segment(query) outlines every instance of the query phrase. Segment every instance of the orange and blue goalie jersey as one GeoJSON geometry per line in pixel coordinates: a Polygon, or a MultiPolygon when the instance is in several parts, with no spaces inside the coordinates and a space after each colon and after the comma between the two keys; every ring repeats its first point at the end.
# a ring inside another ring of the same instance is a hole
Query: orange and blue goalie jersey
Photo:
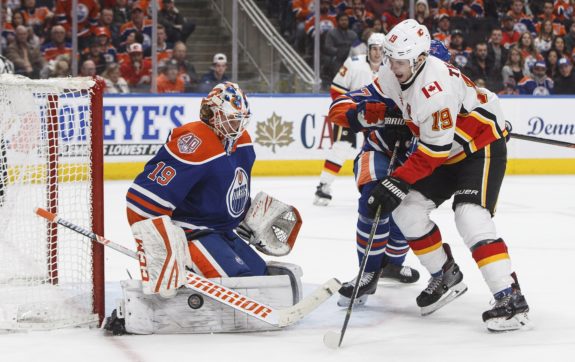
{"type": "Polygon", "coordinates": [[[244,217],[250,205],[250,175],[255,158],[255,154],[249,134],[245,131],[236,143],[234,152],[227,156],[221,141],[208,125],[202,122],[192,122],[174,129],[169,135],[166,143],[160,150],[146,165],[142,173],[137,176],[127,194],[127,208],[128,220],[131,225],[138,221],[163,215],[169,215],[175,224],[182,227],[188,235],[195,231],[206,230],[227,231],[235,228],[244,217]]]}

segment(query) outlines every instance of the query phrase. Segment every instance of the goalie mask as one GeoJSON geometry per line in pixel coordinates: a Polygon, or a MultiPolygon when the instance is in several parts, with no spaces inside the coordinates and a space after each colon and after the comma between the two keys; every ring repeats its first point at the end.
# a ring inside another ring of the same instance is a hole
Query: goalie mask
{"type": "Polygon", "coordinates": [[[243,92],[236,83],[228,82],[217,84],[208,95],[202,100],[200,114],[200,118],[209,125],[223,142],[227,154],[231,154],[236,141],[240,138],[249,122],[251,115],[247,99],[243,92]]]}

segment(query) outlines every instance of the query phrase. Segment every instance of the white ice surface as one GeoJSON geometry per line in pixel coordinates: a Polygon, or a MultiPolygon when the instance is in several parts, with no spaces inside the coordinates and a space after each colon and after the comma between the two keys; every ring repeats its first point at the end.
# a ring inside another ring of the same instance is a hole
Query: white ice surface
{"type": "MultiPolygon", "coordinates": [[[[338,350],[328,350],[322,343],[323,335],[329,330],[340,331],[346,310],[337,308],[335,296],[297,325],[283,331],[247,334],[241,334],[107,337],[99,330],[78,329],[0,335],[0,361],[56,361],[60,362],[117,361],[275,361],[328,361],[332,362],[347,361],[575,361],[575,317],[573,283],[575,272],[571,264],[575,262],[575,176],[524,177],[510,176],[505,179],[495,220],[501,237],[506,241],[524,293],[531,307],[532,330],[499,334],[488,333],[481,320],[481,313],[488,308],[491,297],[469,252],[463,245],[456,231],[450,204],[443,205],[431,215],[441,229],[445,241],[450,243],[456,260],[462,269],[469,291],[456,301],[428,317],[420,317],[415,298],[424,287],[428,276],[413,254],[408,255],[407,264],[416,267],[423,275],[415,285],[380,284],[375,296],[370,298],[366,307],[354,310],[342,347],[338,350]]],[[[304,271],[305,293],[332,276],[344,281],[354,277],[357,269],[355,246],[356,201],[358,195],[351,177],[339,177],[333,185],[334,201],[326,208],[312,206],[317,177],[288,178],[257,178],[253,180],[252,193],[263,190],[298,207],[304,220],[294,251],[282,260],[300,264],[304,271]]],[[[126,220],[124,196],[130,182],[107,182],[105,187],[106,237],[129,247],[133,247],[132,237],[126,220]]],[[[139,276],[136,262],[111,250],[106,250],[107,308],[110,312],[119,293],[119,280],[127,278],[126,269],[135,277],[139,276]]]]}

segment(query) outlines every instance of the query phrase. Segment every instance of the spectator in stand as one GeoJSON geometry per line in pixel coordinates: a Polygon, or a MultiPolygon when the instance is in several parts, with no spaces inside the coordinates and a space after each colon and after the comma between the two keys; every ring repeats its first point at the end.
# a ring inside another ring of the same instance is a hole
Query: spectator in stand
{"type": "Polygon", "coordinates": [[[195,24],[181,15],[176,7],[175,8],[174,0],[162,0],[163,8],[158,13],[158,23],[162,24],[166,28],[166,32],[168,37],[168,41],[173,43],[179,41],[185,42],[195,29],[195,24]]]}
{"type": "Polygon", "coordinates": [[[125,94],[130,93],[130,90],[127,81],[121,76],[120,67],[118,63],[109,64],[105,71],[103,72],[102,77],[104,78],[106,87],[104,92],[110,94],[125,94]]]}
{"type": "Polygon", "coordinates": [[[558,63],[559,58],[564,56],[559,54],[557,50],[553,49],[551,49],[545,56],[545,61],[547,69],[547,74],[551,79],[555,79],[559,72],[558,63]]]}
{"type": "Polygon", "coordinates": [[[72,47],[70,43],[66,41],[66,31],[64,27],[60,25],[55,25],[51,28],[50,35],[50,42],[46,43],[41,47],[41,51],[46,62],[54,59],[60,55],[71,55],[72,51],[72,47]]]}
{"type": "Polygon", "coordinates": [[[517,47],[514,47],[509,50],[509,56],[507,61],[502,70],[502,76],[504,85],[509,82],[509,79],[513,79],[515,85],[519,83],[523,79],[525,75],[524,71],[525,67],[524,60],[522,53],[517,47]]]}
{"type": "Polygon", "coordinates": [[[391,9],[383,13],[382,18],[384,30],[385,33],[389,32],[393,27],[402,21],[408,19],[408,14],[405,8],[404,0],[391,0],[391,9]]]}
{"type": "Polygon", "coordinates": [[[429,30],[432,29],[433,23],[433,19],[430,15],[429,6],[427,0],[418,0],[415,4],[415,10],[414,19],[418,21],[421,24],[426,26],[429,30]]]}
{"type": "Polygon", "coordinates": [[[559,54],[559,57],[568,57],[569,55],[566,48],[565,42],[563,37],[559,36],[553,40],[552,49],[556,50],[559,54]]]}
{"type": "Polygon", "coordinates": [[[488,45],[488,61],[493,63],[494,66],[497,70],[497,72],[501,73],[501,70],[507,61],[509,50],[501,45],[502,37],[502,32],[500,28],[496,28],[492,29],[491,34],[488,45]]]}
{"type": "Polygon", "coordinates": [[[113,8],[113,20],[114,28],[118,29],[116,34],[112,32],[112,40],[114,47],[119,48],[122,44],[121,32],[120,30],[122,25],[129,22],[131,19],[131,11],[128,5],[128,0],[116,0],[116,4],[113,8]]]}
{"type": "Polygon", "coordinates": [[[121,24],[116,23],[114,20],[114,11],[111,7],[102,9],[100,18],[99,22],[99,26],[108,29],[111,43],[114,48],[116,43],[114,40],[120,40],[120,30],[121,24]]]}
{"type": "Polygon", "coordinates": [[[572,53],[575,46],[575,21],[573,21],[570,26],[569,28],[569,32],[564,36],[565,45],[567,53],[572,53]]]}
{"type": "Polygon", "coordinates": [[[497,94],[502,95],[517,95],[520,93],[517,89],[515,80],[513,78],[509,78],[503,85],[503,89],[497,94]]]}
{"type": "MultiPolygon", "coordinates": [[[[157,32],[157,58],[159,67],[162,67],[166,61],[172,57],[173,50],[171,49],[173,48],[172,44],[167,42],[167,35],[164,26],[158,23],[157,32]]],[[[151,47],[143,53],[145,57],[151,57],[151,47]]]]}
{"type": "Polygon", "coordinates": [[[544,61],[537,61],[532,67],[531,71],[531,75],[525,77],[518,83],[517,87],[520,94],[525,95],[538,95],[540,96],[549,95],[553,93],[554,84],[553,80],[546,75],[546,65],[544,61]]]}
{"type": "Polygon", "coordinates": [[[528,73],[531,68],[536,61],[543,61],[544,59],[542,55],[536,50],[531,33],[525,31],[521,36],[517,44],[517,46],[522,52],[525,62],[527,68],[525,73],[528,73]]]}
{"type": "Polygon", "coordinates": [[[368,22],[372,22],[375,18],[373,14],[365,9],[364,0],[352,0],[352,5],[351,9],[346,10],[349,20],[349,28],[355,32],[359,38],[365,29],[369,27],[368,22]]]}
{"type": "Polygon", "coordinates": [[[39,78],[39,74],[45,64],[45,62],[42,56],[39,48],[29,44],[28,39],[30,35],[30,31],[27,27],[20,25],[15,29],[16,36],[14,42],[7,47],[5,56],[14,63],[15,73],[26,76],[30,78],[37,79],[39,78]]]}
{"type": "Polygon", "coordinates": [[[461,69],[463,69],[467,64],[471,56],[472,51],[473,50],[466,45],[462,31],[458,29],[452,31],[450,38],[450,44],[449,49],[451,54],[452,64],[461,69]]]}
{"type": "Polygon", "coordinates": [[[81,63],[81,68],[80,66],[79,76],[86,77],[93,77],[97,75],[96,64],[91,60],[89,59],[82,62],[81,63]]]}
{"type": "Polygon", "coordinates": [[[554,80],[554,94],[575,94],[575,75],[573,72],[573,66],[571,61],[567,58],[561,58],[558,63],[559,65],[559,73],[554,80]]]}
{"type": "Polygon", "coordinates": [[[148,49],[151,45],[152,27],[153,27],[152,20],[145,18],[144,9],[140,1],[137,1],[132,4],[131,11],[131,21],[123,24],[120,29],[121,44],[124,45],[127,41],[128,36],[133,33],[136,33],[136,41],[138,34],[142,37],[141,44],[144,50],[148,49]]]}
{"type": "Polygon", "coordinates": [[[362,34],[360,40],[359,38],[353,43],[351,48],[350,49],[349,56],[354,56],[362,54],[368,54],[367,39],[368,41],[369,37],[375,32],[370,28],[367,28],[362,34]]]}
{"type": "Polygon", "coordinates": [[[538,22],[536,26],[537,31],[539,31],[542,25],[543,21],[548,20],[552,22],[554,30],[554,34],[557,36],[564,36],[566,33],[565,27],[561,22],[554,14],[554,2],[551,0],[545,0],[543,7],[543,13],[537,18],[538,22]]]}
{"type": "Polygon", "coordinates": [[[225,82],[229,80],[228,76],[225,73],[227,69],[227,58],[225,54],[221,53],[216,53],[213,58],[212,69],[202,76],[201,81],[201,85],[199,91],[201,93],[206,93],[216,85],[220,83],[225,82]]]}
{"type": "Polygon", "coordinates": [[[544,20],[537,36],[534,40],[534,45],[538,52],[544,53],[550,50],[553,42],[554,36],[552,21],[550,20],[544,20]]]}
{"type": "Polygon", "coordinates": [[[307,17],[312,15],[313,9],[314,0],[292,0],[292,11],[294,15],[295,19],[295,25],[293,42],[295,50],[300,54],[304,54],[305,50],[306,42],[306,31],[305,26],[307,17]]]}
{"type": "Polygon", "coordinates": [[[128,51],[129,57],[121,66],[120,70],[122,77],[126,79],[130,87],[139,87],[141,91],[146,86],[150,84],[151,78],[151,60],[143,58],[143,46],[139,43],[132,43],[128,51]]]}
{"type": "Polygon", "coordinates": [[[554,3],[554,14],[557,21],[562,23],[565,24],[565,23],[574,12],[573,4],[572,1],[568,0],[556,0],[554,3]]]}
{"type": "Polygon", "coordinates": [[[72,14],[76,14],[78,17],[78,48],[81,49],[85,48],[88,44],[90,39],[90,27],[97,26],[98,22],[100,8],[97,0],[78,0],[78,8],[83,11],[78,11],[78,9],[72,9],[72,1],[68,0],[55,0],[55,12],[56,22],[64,27],[70,35],[66,37],[71,39],[72,14]]]}
{"type": "Polygon", "coordinates": [[[388,1],[384,0],[366,0],[365,4],[366,10],[374,14],[374,15],[377,19],[381,19],[383,13],[389,9],[388,1]]]}
{"type": "Polygon", "coordinates": [[[41,71],[40,74],[40,78],[43,79],[52,78],[67,77],[71,76],[70,55],[68,54],[61,54],[47,63],[41,71]]]}
{"type": "Polygon", "coordinates": [[[502,40],[501,44],[508,49],[514,46],[518,42],[521,34],[513,28],[515,23],[513,17],[508,15],[504,15],[501,22],[502,34],[502,40]]]}
{"type": "Polygon", "coordinates": [[[187,54],[187,50],[186,45],[182,42],[176,42],[173,49],[172,58],[178,63],[179,76],[184,80],[186,91],[192,91],[196,88],[198,81],[198,77],[195,69],[192,63],[186,59],[187,54]]]}
{"type": "Polygon", "coordinates": [[[163,72],[158,76],[157,85],[157,89],[158,93],[182,93],[185,91],[185,87],[183,79],[179,76],[178,65],[175,60],[168,60],[165,65],[163,72]]]}
{"type": "Polygon", "coordinates": [[[22,25],[27,26],[25,22],[24,17],[21,12],[14,12],[11,18],[11,23],[13,28],[18,27],[16,26],[22,25]]]}
{"type": "Polygon", "coordinates": [[[484,16],[483,1],[481,0],[453,0],[451,3],[451,8],[453,12],[453,17],[468,19],[473,18],[481,18],[484,16]]]}
{"type": "Polygon", "coordinates": [[[94,36],[101,48],[101,50],[105,58],[106,64],[107,65],[114,63],[117,63],[118,59],[117,58],[117,52],[116,48],[112,45],[111,38],[111,34],[108,28],[103,26],[101,26],[93,29],[94,36]]]}
{"type": "Polygon", "coordinates": [[[438,15],[437,20],[437,26],[436,31],[433,35],[433,39],[440,41],[447,47],[449,48],[450,44],[450,40],[451,26],[450,19],[449,15],[443,13],[438,15]]]}
{"type": "MultiPolygon", "coordinates": [[[[320,0],[320,34],[323,36],[336,27],[337,23],[336,15],[335,14],[335,10],[332,6],[330,0],[320,0]]],[[[310,15],[307,19],[305,23],[305,31],[308,37],[313,37],[315,30],[315,15],[310,15]]],[[[307,43],[313,43],[312,41],[307,43]]]]}
{"type": "Polygon", "coordinates": [[[478,42],[475,46],[472,56],[463,71],[471,80],[475,82],[481,79],[485,82],[486,88],[496,93],[502,89],[502,81],[501,70],[495,67],[493,63],[488,60],[488,47],[486,42],[478,42]]]}
{"type": "Polygon", "coordinates": [[[34,32],[38,37],[42,38],[46,35],[48,26],[51,24],[54,17],[54,14],[45,6],[36,6],[36,0],[23,0],[21,10],[18,12],[22,15],[25,25],[32,28],[34,32]]]}
{"type": "Polygon", "coordinates": [[[332,79],[335,74],[344,62],[348,56],[352,45],[358,37],[356,33],[348,28],[349,24],[348,14],[343,13],[339,13],[336,18],[337,22],[337,27],[329,31],[326,36],[323,55],[324,55],[330,58],[326,62],[322,62],[323,68],[324,78],[332,79]]]}
{"type": "Polygon", "coordinates": [[[93,63],[97,74],[101,74],[106,68],[108,63],[107,63],[103,47],[102,47],[98,38],[92,38],[91,42],[88,48],[83,51],[80,57],[80,64],[84,64],[87,60],[91,60],[93,63]]]}
{"type": "Polygon", "coordinates": [[[511,9],[507,13],[508,16],[512,17],[515,23],[514,29],[520,33],[527,31],[532,33],[536,32],[535,22],[533,21],[533,17],[525,13],[525,4],[523,0],[513,0],[511,4],[511,9]]]}

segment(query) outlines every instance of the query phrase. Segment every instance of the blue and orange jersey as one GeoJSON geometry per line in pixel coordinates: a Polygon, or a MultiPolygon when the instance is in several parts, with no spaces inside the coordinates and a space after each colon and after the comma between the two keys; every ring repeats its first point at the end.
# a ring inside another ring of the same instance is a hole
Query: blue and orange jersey
{"type": "Polygon", "coordinates": [[[86,36],[90,35],[90,28],[98,26],[98,22],[100,9],[98,1],[94,0],[78,0],[78,5],[77,9],[72,9],[72,0],[56,0],[55,13],[57,23],[64,26],[68,30],[70,29],[72,24],[71,15],[73,12],[78,18],[78,36],[86,36]]]}
{"type": "Polygon", "coordinates": [[[236,143],[235,151],[227,155],[221,141],[208,125],[200,121],[189,123],[174,129],[168,137],[167,141],[157,154],[145,166],[143,172],[136,177],[126,196],[128,221],[132,224],[138,221],[163,215],[168,215],[176,225],[181,226],[188,233],[200,230],[228,231],[236,227],[243,218],[250,205],[250,175],[255,158],[255,154],[249,134],[245,131],[236,143]]]}
{"type": "MultiPolygon", "coordinates": [[[[324,15],[320,15],[320,33],[322,34],[327,32],[333,29],[337,26],[336,15],[328,13],[324,15]]],[[[312,13],[305,22],[305,31],[308,36],[313,36],[315,29],[315,17],[312,13]]]]}
{"type": "Polygon", "coordinates": [[[120,28],[120,34],[121,44],[124,45],[128,37],[132,33],[137,32],[141,33],[144,37],[144,42],[143,40],[142,45],[145,49],[151,46],[152,31],[153,25],[152,20],[148,19],[144,19],[141,29],[133,21],[129,21],[123,24],[120,28]]]}
{"type": "Polygon", "coordinates": [[[60,55],[72,55],[72,47],[71,43],[67,42],[58,46],[51,42],[48,42],[41,46],[41,51],[45,60],[49,61],[54,59],[60,55]]]}
{"type": "Polygon", "coordinates": [[[455,0],[451,2],[451,8],[453,11],[453,16],[457,16],[471,18],[479,18],[484,16],[484,8],[483,1],[481,0],[465,1],[467,0],[455,0]],[[464,9],[465,5],[471,9],[467,13],[464,9]]]}

